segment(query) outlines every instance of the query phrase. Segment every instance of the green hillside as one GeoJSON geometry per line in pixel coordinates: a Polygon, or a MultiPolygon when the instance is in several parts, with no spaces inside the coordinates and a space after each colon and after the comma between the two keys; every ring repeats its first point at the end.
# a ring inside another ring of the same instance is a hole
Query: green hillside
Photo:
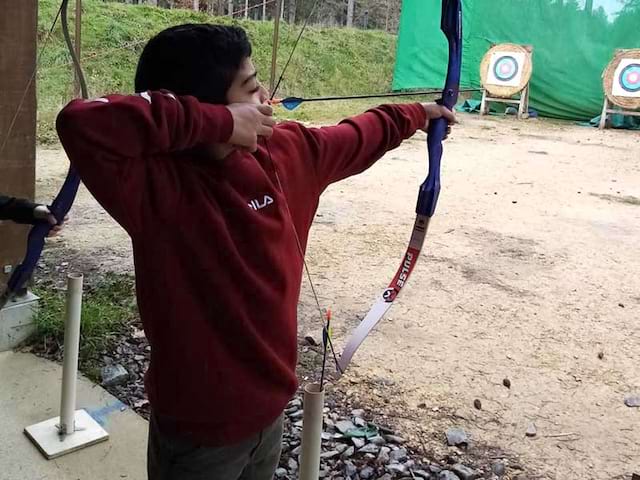
{"type": "MultiPolygon", "coordinates": [[[[391,83],[395,58],[395,36],[383,32],[338,28],[318,28],[309,26],[297,48],[278,94],[308,96],[382,92],[389,91],[391,83]]],[[[133,91],[133,78],[138,56],[147,39],[164,28],[181,23],[198,22],[232,23],[228,17],[215,17],[186,10],[171,10],[95,0],[83,0],[82,64],[88,81],[91,96],[113,93],[128,93],[133,91]]],[[[37,88],[39,107],[38,138],[41,143],[54,143],[56,139],[53,122],[57,113],[73,96],[73,68],[58,24],[42,53],[39,67],[37,88]]],[[[246,29],[253,43],[254,59],[263,82],[268,83],[271,54],[273,22],[233,21],[246,29]]],[[[302,120],[333,121],[379,102],[374,101],[325,103],[302,107],[295,112],[295,118],[302,120]]],[[[59,6],[59,0],[39,0],[39,43],[43,44],[59,6]]],[[[297,36],[300,25],[289,26],[285,23],[281,27],[278,68],[282,68],[297,36]]],[[[291,118],[292,114],[279,109],[277,114],[291,118]]]]}

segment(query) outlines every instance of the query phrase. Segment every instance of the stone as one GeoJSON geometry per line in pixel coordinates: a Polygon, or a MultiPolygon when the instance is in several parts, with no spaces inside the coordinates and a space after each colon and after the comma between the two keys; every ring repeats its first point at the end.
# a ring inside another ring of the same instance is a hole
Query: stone
{"type": "Polygon", "coordinates": [[[377,445],[373,444],[366,444],[366,445],[358,450],[358,452],[363,453],[377,454],[380,448],[377,445]]]}
{"type": "Polygon", "coordinates": [[[304,339],[306,343],[307,344],[311,346],[318,346],[321,344],[321,340],[313,333],[309,333],[305,335],[304,339]]]}
{"type": "Polygon", "coordinates": [[[356,475],[358,471],[358,470],[354,463],[350,461],[346,461],[344,464],[344,472],[347,477],[352,477],[356,475]]]}
{"type": "Polygon", "coordinates": [[[625,397],[624,402],[627,407],[640,407],[640,396],[628,395],[630,396],[625,397]]]}
{"type": "Polygon", "coordinates": [[[324,452],[320,454],[320,458],[323,459],[328,459],[333,458],[339,455],[339,452],[335,450],[329,450],[331,451],[324,452]]]}
{"type": "Polygon", "coordinates": [[[492,472],[499,477],[504,476],[506,472],[506,468],[504,463],[502,462],[494,462],[492,465],[492,472]]]}
{"type": "Polygon", "coordinates": [[[289,471],[290,471],[294,472],[298,470],[298,464],[296,460],[292,458],[289,458],[288,462],[288,466],[287,464],[289,471]]]}
{"type": "Polygon", "coordinates": [[[344,434],[350,430],[352,430],[356,428],[353,422],[352,422],[348,420],[341,420],[336,422],[335,426],[337,430],[344,434]]]}
{"type": "Polygon", "coordinates": [[[428,472],[427,471],[418,469],[419,470],[415,470],[411,473],[413,473],[415,477],[426,479],[430,479],[431,478],[431,474],[428,472]]]}
{"type": "Polygon", "coordinates": [[[509,379],[508,378],[504,378],[503,380],[503,384],[505,387],[510,389],[511,387],[511,383],[509,379]]]}
{"type": "Polygon", "coordinates": [[[428,466],[430,473],[434,473],[436,474],[441,472],[442,470],[442,468],[441,467],[437,465],[432,464],[428,466]]]}
{"type": "Polygon", "coordinates": [[[477,410],[481,410],[482,408],[482,403],[480,399],[475,399],[474,402],[474,406],[477,410]]]}
{"type": "Polygon", "coordinates": [[[355,447],[351,446],[350,446],[341,454],[341,458],[346,459],[344,458],[349,458],[354,455],[355,451],[355,447]]]}
{"type": "Polygon", "coordinates": [[[462,464],[456,464],[450,469],[462,480],[475,480],[481,477],[481,474],[474,470],[462,464]]]}
{"type": "Polygon", "coordinates": [[[360,470],[360,471],[359,475],[361,479],[366,480],[372,478],[375,473],[375,471],[373,467],[367,466],[360,470]]]}
{"type": "Polygon", "coordinates": [[[365,439],[360,438],[356,437],[353,437],[351,440],[355,447],[359,449],[363,447],[364,447],[365,443],[366,443],[365,439]]]}
{"type": "Polygon", "coordinates": [[[401,444],[405,443],[406,440],[402,437],[395,435],[384,435],[384,439],[388,442],[392,443],[401,444]]]}
{"type": "Polygon", "coordinates": [[[365,410],[363,409],[355,409],[351,411],[351,414],[355,417],[360,417],[360,418],[364,417],[365,413],[365,410]]]}
{"type": "Polygon", "coordinates": [[[386,469],[390,472],[394,474],[403,474],[407,471],[407,467],[405,465],[398,463],[391,463],[386,466],[386,469]]]}
{"type": "Polygon", "coordinates": [[[353,421],[353,422],[357,428],[358,427],[363,428],[367,426],[367,421],[360,417],[355,417],[353,421]]]}
{"type": "Polygon", "coordinates": [[[379,455],[378,453],[377,461],[382,464],[386,464],[390,463],[390,457],[389,455],[391,451],[391,449],[387,447],[382,447],[380,450],[379,455]]]}
{"type": "Polygon", "coordinates": [[[437,479],[440,480],[460,480],[460,478],[453,472],[448,470],[444,470],[440,472],[439,473],[437,479]]]}
{"type": "Polygon", "coordinates": [[[389,454],[390,460],[390,462],[395,463],[401,462],[406,460],[407,458],[407,450],[404,448],[400,448],[396,450],[392,450],[389,454]]]}
{"type": "Polygon", "coordinates": [[[537,435],[537,431],[536,427],[534,423],[530,423],[527,428],[526,432],[526,436],[529,437],[534,437],[537,435]]]}
{"type": "Polygon", "coordinates": [[[298,410],[289,414],[289,417],[293,420],[301,418],[304,414],[304,411],[302,410],[298,410]]]}
{"type": "Polygon", "coordinates": [[[463,429],[459,428],[449,428],[446,433],[447,442],[449,446],[467,446],[469,442],[468,437],[466,433],[463,429]]]}
{"type": "Polygon", "coordinates": [[[288,404],[288,407],[302,408],[302,403],[301,399],[297,398],[293,398],[295,399],[290,400],[288,404]]]}
{"type": "Polygon", "coordinates": [[[105,365],[101,370],[102,385],[106,386],[112,386],[119,385],[127,381],[129,377],[129,373],[127,371],[122,365],[118,364],[114,364],[110,365],[105,365]]]}
{"type": "Polygon", "coordinates": [[[301,445],[300,445],[291,450],[291,455],[298,456],[301,454],[302,449],[301,445]]]}
{"type": "Polygon", "coordinates": [[[342,453],[348,449],[349,448],[348,445],[340,443],[333,448],[340,453],[342,453]]]}
{"type": "Polygon", "coordinates": [[[376,435],[376,436],[370,438],[369,441],[369,442],[379,446],[382,446],[386,444],[386,440],[381,436],[380,435],[376,435]]]}
{"type": "Polygon", "coordinates": [[[286,469],[279,467],[281,468],[277,468],[275,472],[275,476],[278,478],[282,478],[286,477],[288,473],[286,469]]]}

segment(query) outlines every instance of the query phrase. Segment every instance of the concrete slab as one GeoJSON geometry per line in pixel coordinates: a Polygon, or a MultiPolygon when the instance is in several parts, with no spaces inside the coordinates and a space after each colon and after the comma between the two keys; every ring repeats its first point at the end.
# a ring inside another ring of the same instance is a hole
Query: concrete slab
{"type": "Polygon", "coordinates": [[[32,334],[35,329],[34,316],[38,308],[39,297],[28,291],[24,296],[9,301],[4,307],[0,309],[0,352],[11,350],[17,346],[32,334]]]}
{"type": "Polygon", "coordinates": [[[36,479],[41,480],[146,480],[146,454],[148,426],[146,421],[103,389],[83,377],[78,378],[77,409],[84,408],[109,434],[109,440],[51,460],[46,459],[24,433],[25,427],[59,415],[62,371],[61,366],[30,354],[3,352],[0,356],[0,455],[0,477],[4,480],[36,479]]]}

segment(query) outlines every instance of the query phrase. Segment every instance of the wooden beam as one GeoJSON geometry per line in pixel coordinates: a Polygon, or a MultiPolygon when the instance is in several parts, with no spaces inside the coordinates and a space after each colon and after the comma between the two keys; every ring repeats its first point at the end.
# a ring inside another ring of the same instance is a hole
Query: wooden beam
{"type": "MultiPolygon", "coordinates": [[[[0,54],[0,192],[7,195],[23,197],[33,199],[35,192],[35,160],[36,106],[35,75],[37,48],[37,20],[38,4],[37,0],[0,0],[0,52],[11,52],[11,55],[0,54]]],[[[25,250],[28,227],[5,222],[0,225],[0,290],[4,289],[12,269],[21,261],[25,250]]]]}

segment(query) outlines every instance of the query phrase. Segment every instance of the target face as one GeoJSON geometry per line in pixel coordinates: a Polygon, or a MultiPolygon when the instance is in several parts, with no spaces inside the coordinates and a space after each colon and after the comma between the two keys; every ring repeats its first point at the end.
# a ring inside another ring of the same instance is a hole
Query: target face
{"type": "Polygon", "coordinates": [[[636,59],[622,59],[615,72],[614,77],[614,81],[612,90],[612,94],[616,96],[627,97],[636,97],[640,98],[640,60],[636,59]]]}
{"type": "Polygon", "coordinates": [[[487,80],[488,84],[500,86],[508,86],[519,87],[522,79],[522,74],[525,57],[524,53],[520,52],[496,52],[492,53],[487,80]]]}
{"type": "Polygon", "coordinates": [[[510,56],[503,56],[497,60],[494,66],[494,74],[496,78],[502,81],[508,81],[512,79],[517,75],[519,68],[517,62],[514,57],[510,56]]]}

